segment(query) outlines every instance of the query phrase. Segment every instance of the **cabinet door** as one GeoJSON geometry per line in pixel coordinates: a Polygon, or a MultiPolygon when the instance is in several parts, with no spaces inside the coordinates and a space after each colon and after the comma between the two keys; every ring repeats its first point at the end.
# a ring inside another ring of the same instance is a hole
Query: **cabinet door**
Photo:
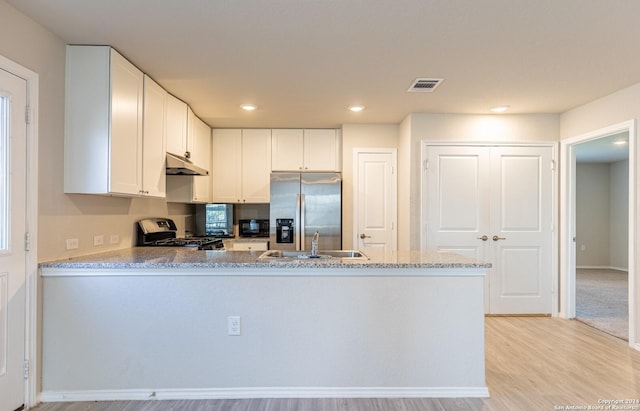
{"type": "Polygon", "coordinates": [[[238,251],[264,251],[268,250],[269,240],[259,241],[245,241],[237,240],[233,242],[233,250],[238,251]]]}
{"type": "Polygon", "coordinates": [[[274,129],[272,132],[272,171],[303,171],[303,130],[299,129],[274,129]]]}
{"type": "Polygon", "coordinates": [[[163,198],[166,196],[166,142],[165,123],[167,92],[149,77],[144,75],[144,119],[142,152],[143,152],[142,190],[144,195],[163,198]]]}
{"type": "Polygon", "coordinates": [[[251,129],[242,131],[242,202],[251,203],[269,203],[271,159],[271,130],[265,129],[251,129]]]}
{"type": "Polygon", "coordinates": [[[236,203],[241,201],[241,175],[242,169],[241,165],[242,135],[242,131],[238,129],[218,129],[213,131],[212,141],[213,145],[212,152],[212,161],[213,163],[211,176],[213,189],[212,193],[213,201],[223,203],[236,203]]]}
{"type": "Polygon", "coordinates": [[[187,134],[188,150],[191,154],[190,160],[196,165],[210,171],[211,155],[211,130],[209,126],[196,116],[190,108],[188,110],[188,132],[187,134]]]}
{"type": "Polygon", "coordinates": [[[186,156],[187,148],[187,126],[188,108],[187,104],[178,99],[172,95],[168,95],[167,104],[166,128],[167,136],[167,152],[181,156],[186,156]]]}
{"type": "Polygon", "coordinates": [[[195,132],[189,135],[189,139],[193,139],[193,146],[192,159],[195,164],[209,171],[209,176],[194,176],[193,181],[194,186],[193,191],[193,202],[206,203],[211,202],[211,148],[212,143],[211,136],[211,129],[208,125],[198,118],[194,116],[192,126],[195,132]]]}
{"type": "Polygon", "coordinates": [[[304,171],[340,171],[340,148],[338,135],[336,130],[332,129],[309,129],[304,131],[304,149],[303,153],[304,171]]]}
{"type": "Polygon", "coordinates": [[[142,146],[144,81],[142,72],[112,49],[111,54],[111,109],[110,176],[110,192],[121,194],[139,194],[142,188],[142,146]]]}

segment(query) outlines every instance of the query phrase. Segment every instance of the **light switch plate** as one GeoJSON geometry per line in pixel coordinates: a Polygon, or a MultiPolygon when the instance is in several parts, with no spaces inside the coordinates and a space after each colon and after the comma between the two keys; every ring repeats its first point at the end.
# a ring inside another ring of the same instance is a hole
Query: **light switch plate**
{"type": "Polygon", "coordinates": [[[228,319],[228,329],[227,331],[229,336],[237,336],[241,335],[241,317],[239,316],[229,316],[228,319]]]}
{"type": "Polygon", "coordinates": [[[79,247],[79,240],[76,238],[72,238],[74,239],[67,239],[66,242],[66,250],[78,249],[79,247]]]}

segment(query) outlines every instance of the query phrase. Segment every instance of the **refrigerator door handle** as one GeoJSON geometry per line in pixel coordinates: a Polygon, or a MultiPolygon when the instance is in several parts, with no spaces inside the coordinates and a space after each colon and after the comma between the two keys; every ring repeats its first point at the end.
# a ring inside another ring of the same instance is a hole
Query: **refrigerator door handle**
{"type": "Polygon", "coordinates": [[[305,243],[306,245],[305,236],[305,199],[305,194],[300,194],[300,220],[299,229],[298,227],[300,242],[300,246],[299,250],[305,251],[305,243]]]}
{"type": "Polygon", "coordinates": [[[300,251],[300,237],[299,232],[300,232],[299,228],[301,223],[300,216],[301,218],[300,211],[301,201],[300,194],[296,194],[296,205],[294,233],[291,233],[294,235],[295,243],[295,249],[296,251],[300,251]]]}

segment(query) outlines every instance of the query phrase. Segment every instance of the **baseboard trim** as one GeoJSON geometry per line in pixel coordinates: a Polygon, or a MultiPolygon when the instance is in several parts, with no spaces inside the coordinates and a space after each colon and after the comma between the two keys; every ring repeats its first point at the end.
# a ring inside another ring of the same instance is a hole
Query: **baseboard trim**
{"type": "Polygon", "coordinates": [[[40,394],[40,402],[118,401],[132,400],[225,399],[282,398],[489,398],[489,391],[487,387],[347,387],[258,387],[256,388],[223,388],[201,389],[166,389],[152,390],[148,389],[132,390],[98,390],[76,391],[45,391],[40,394]]]}
{"type": "Polygon", "coordinates": [[[628,272],[628,268],[617,267],[609,266],[576,266],[576,269],[593,269],[608,270],[621,271],[628,272]]]}

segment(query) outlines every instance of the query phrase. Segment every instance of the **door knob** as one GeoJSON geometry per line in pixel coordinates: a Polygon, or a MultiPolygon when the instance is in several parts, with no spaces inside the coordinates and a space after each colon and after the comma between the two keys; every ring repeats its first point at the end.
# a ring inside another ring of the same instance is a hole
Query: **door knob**
{"type": "Polygon", "coordinates": [[[482,241],[486,241],[488,240],[488,236],[486,235],[481,236],[483,237],[479,237],[476,239],[481,239],[482,241]]]}
{"type": "Polygon", "coordinates": [[[363,233],[360,235],[361,240],[362,239],[369,238],[371,238],[371,236],[368,236],[363,233]]]}
{"type": "Polygon", "coordinates": [[[504,240],[506,240],[506,238],[500,237],[496,235],[495,234],[492,238],[493,241],[504,240]]]}

